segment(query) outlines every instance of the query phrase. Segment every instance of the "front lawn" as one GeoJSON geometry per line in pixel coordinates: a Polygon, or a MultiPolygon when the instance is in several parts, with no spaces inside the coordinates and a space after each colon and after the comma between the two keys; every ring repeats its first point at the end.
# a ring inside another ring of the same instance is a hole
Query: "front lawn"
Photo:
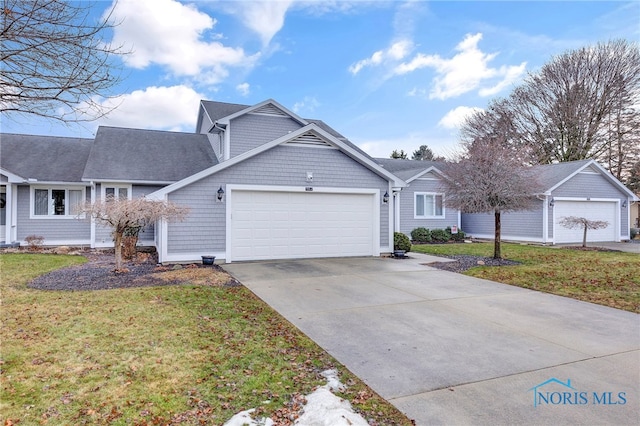
{"type": "Polygon", "coordinates": [[[1,379],[0,424],[45,424],[66,425],[89,424],[149,424],[220,425],[240,411],[256,407],[258,415],[271,417],[278,424],[290,424],[290,415],[300,406],[292,403],[326,382],[318,373],[331,367],[338,368],[341,381],[350,387],[338,395],[349,400],[364,417],[377,424],[409,425],[409,421],[391,405],[377,395],[315,344],[244,287],[225,287],[191,281],[186,273],[183,285],[88,291],[44,291],[27,288],[28,281],[45,272],[85,261],[79,256],[19,254],[1,254],[0,261],[2,302],[0,340],[2,344],[0,356],[1,379]]]}
{"type": "MultiPolygon", "coordinates": [[[[640,256],[633,253],[576,250],[568,248],[558,248],[502,243],[502,254],[505,259],[521,262],[521,265],[512,266],[486,267],[481,266],[467,270],[465,274],[504,283],[569,297],[633,312],[640,313],[640,256]]],[[[462,254],[489,257],[493,256],[493,242],[468,244],[414,245],[411,251],[436,255],[458,255],[462,254]]]]}

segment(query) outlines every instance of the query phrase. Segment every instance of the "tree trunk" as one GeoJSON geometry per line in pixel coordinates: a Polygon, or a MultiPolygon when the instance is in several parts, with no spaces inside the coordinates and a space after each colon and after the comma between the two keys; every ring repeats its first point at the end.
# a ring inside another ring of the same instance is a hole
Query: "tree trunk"
{"type": "Polygon", "coordinates": [[[585,224],[584,226],[583,239],[582,247],[586,247],[587,239],[587,232],[588,226],[585,224]]]}
{"type": "Polygon", "coordinates": [[[494,214],[495,222],[495,231],[494,248],[494,252],[493,259],[501,259],[501,218],[499,210],[495,210],[494,214]]]}
{"type": "Polygon", "coordinates": [[[118,231],[114,231],[114,238],[115,260],[115,271],[118,272],[122,270],[122,247],[123,233],[118,231]]]}

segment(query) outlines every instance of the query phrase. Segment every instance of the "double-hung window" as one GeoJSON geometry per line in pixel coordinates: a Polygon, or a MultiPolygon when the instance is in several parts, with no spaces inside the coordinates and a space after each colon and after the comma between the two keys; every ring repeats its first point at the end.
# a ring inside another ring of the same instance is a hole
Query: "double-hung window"
{"type": "Polygon", "coordinates": [[[32,188],[32,217],[37,218],[52,217],[74,217],[77,213],[76,207],[84,202],[85,198],[85,188],[36,188],[32,188]]]}
{"type": "Polygon", "coordinates": [[[414,218],[418,219],[421,218],[445,218],[445,212],[443,202],[444,194],[432,193],[416,193],[415,195],[415,200],[414,204],[415,208],[414,213],[414,218]]]}

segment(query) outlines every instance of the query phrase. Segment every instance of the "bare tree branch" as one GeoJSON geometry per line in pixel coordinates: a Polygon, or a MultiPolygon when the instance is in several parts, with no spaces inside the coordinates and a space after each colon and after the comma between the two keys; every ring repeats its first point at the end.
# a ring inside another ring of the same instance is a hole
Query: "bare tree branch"
{"type": "Polygon", "coordinates": [[[21,114],[34,115],[65,122],[90,121],[107,114],[98,100],[110,97],[109,89],[120,82],[120,68],[116,61],[116,56],[124,53],[120,47],[114,47],[103,41],[103,36],[113,25],[110,12],[101,21],[94,21],[91,15],[92,5],[85,2],[72,2],[61,0],[3,0],[2,14],[2,27],[0,31],[0,112],[4,114],[21,114]]]}
{"type": "Polygon", "coordinates": [[[129,232],[135,232],[140,229],[153,224],[162,219],[169,221],[180,221],[184,219],[190,210],[167,201],[160,201],[150,200],[143,197],[131,200],[108,197],[104,200],[85,203],[76,207],[76,214],[81,215],[85,214],[97,222],[111,227],[114,241],[116,264],[116,271],[122,271],[122,246],[123,236],[129,232]]]}

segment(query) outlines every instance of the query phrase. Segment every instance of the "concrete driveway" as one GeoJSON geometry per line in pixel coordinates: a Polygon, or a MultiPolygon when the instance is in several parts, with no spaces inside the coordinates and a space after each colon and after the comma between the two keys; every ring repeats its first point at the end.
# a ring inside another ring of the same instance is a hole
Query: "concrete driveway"
{"type": "Polygon", "coordinates": [[[638,424],[640,417],[640,317],[632,313],[438,270],[422,264],[437,258],[412,253],[413,259],[365,258],[303,260],[227,264],[223,267],[375,390],[419,425],[506,424],[638,424]]]}

